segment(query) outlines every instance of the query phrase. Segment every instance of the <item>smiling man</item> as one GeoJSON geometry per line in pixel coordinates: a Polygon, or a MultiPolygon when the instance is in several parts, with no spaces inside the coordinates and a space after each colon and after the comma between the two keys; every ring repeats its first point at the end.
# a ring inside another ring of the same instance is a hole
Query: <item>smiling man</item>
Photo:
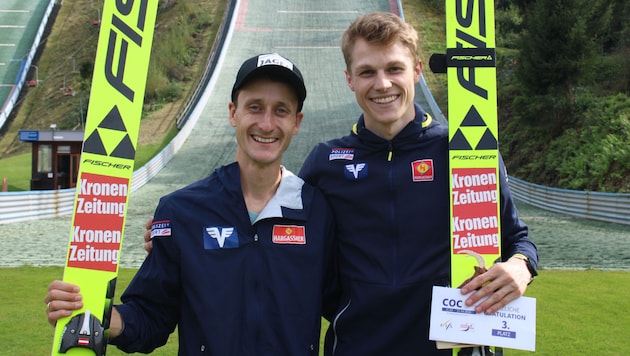
{"type": "MultiPolygon", "coordinates": [[[[421,78],[422,66],[417,54],[417,32],[395,14],[378,12],[364,15],[355,20],[343,34],[342,49],[346,63],[345,78],[363,112],[349,135],[319,144],[311,151],[300,172],[300,176],[323,191],[334,210],[338,227],[339,269],[343,295],[326,335],[325,354],[338,356],[361,355],[450,355],[452,350],[437,350],[434,342],[429,340],[429,316],[432,286],[450,284],[450,239],[448,130],[430,117],[419,105],[414,104],[415,86],[421,78]]],[[[481,288],[466,300],[470,305],[486,295],[490,298],[477,306],[477,312],[494,313],[509,302],[523,294],[535,271],[538,259],[536,247],[527,235],[527,226],[520,221],[506,182],[505,169],[501,166],[500,187],[503,262],[497,263],[462,289],[466,293],[481,288]]]]}
{"type": "MultiPolygon", "coordinates": [[[[113,306],[108,342],[127,352],[149,352],[165,343],[172,332],[178,326],[180,355],[318,355],[325,282],[334,280],[331,271],[336,265],[332,261],[334,226],[331,209],[320,192],[281,166],[282,155],[299,130],[303,115],[301,111],[306,92],[301,73],[291,61],[274,53],[253,57],[243,63],[237,75],[228,109],[230,124],[235,128],[237,144],[236,162],[217,169],[208,177],[163,197],[155,212],[152,228],[153,249],[122,296],[123,304],[113,306]]],[[[48,320],[52,324],[82,307],[80,291],[77,286],[53,280],[45,298],[48,320]]]]}

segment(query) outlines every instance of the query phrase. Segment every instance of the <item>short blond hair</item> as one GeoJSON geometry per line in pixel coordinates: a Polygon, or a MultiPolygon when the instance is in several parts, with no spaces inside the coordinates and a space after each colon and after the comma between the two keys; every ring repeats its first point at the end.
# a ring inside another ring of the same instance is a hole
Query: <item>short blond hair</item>
{"type": "Polygon", "coordinates": [[[347,68],[349,69],[353,59],[351,55],[355,42],[360,38],[362,38],[371,44],[378,45],[389,46],[399,41],[408,49],[413,59],[417,62],[419,59],[417,51],[418,41],[418,35],[415,29],[409,24],[403,21],[398,15],[387,12],[373,12],[358,17],[345,31],[342,38],[342,51],[347,68]]]}

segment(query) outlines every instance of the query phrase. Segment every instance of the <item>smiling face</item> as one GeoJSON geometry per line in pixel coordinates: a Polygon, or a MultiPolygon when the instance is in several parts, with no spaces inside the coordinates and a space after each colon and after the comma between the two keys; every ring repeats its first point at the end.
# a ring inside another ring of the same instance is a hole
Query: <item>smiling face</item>
{"type": "Polygon", "coordinates": [[[253,165],[261,167],[272,165],[280,165],[283,153],[289,146],[292,136],[298,133],[303,114],[297,111],[298,103],[297,97],[290,86],[282,82],[273,81],[264,77],[250,81],[239,90],[236,103],[229,103],[230,119],[231,125],[236,128],[236,136],[238,145],[236,159],[242,165],[253,165]]]}
{"type": "Polygon", "coordinates": [[[392,138],[414,119],[415,113],[414,105],[415,85],[419,82],[422,69],[422,64],[411,56],[409,49],[397,41],[389,45],[374,44],[368,43],[364,38],[360,38],[354,43],[351,53],[352,61],[345,72],[348,86],[355,94],[357,102],[363,111],[366,126],[369,130],[382,137],[388,139],[392,138]]]}

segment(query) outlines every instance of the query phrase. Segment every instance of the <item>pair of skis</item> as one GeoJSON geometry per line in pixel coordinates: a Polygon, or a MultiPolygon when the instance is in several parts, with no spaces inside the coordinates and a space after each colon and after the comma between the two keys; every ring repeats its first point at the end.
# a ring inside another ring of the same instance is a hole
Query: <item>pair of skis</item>
{"type": "MultiPolygon", "coordinates": [[[[81,286],[84,307],[69,317],[58,321],[51,355],[104,355],[124,230],[126,208],[131,180],[157,9],[157,1],[143,0],[114,1],[105,0],[89,106],[71,231],[63,280],[81,286]]],[[[496,66],[494,20],[494,2],[490,0],[447,1],[447,54],[432,57],[431,66],[434,72],[446,72],[448,77],[449,147],[451,195],[451,251],[452,285],[459,285],[472,273],[471,260],[481,269],[500,258],[500,235],[497,108],[496,103],[496,66]]],[[[486,349],[454,348],[454,355],[485,353],[486,349]]],[[[443,343],[443,347],[459,347],[463,346],[443,343]]],[[[502,351],[494,349],[495,355],[502,351]]]]}

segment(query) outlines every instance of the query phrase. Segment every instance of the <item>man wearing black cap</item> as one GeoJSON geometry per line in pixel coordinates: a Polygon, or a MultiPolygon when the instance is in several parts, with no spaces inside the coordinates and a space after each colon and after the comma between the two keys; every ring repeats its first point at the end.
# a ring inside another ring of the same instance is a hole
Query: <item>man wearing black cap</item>
{"type": "MultiPolygon", "coordinates": [[[[331,209],[320,192],[284,168],[281,159],[293,136],[298,133],[303,115],[301,111],[306,91],[300,70],[289,60],[274,53],[253,57],[243,63],[237,75],[229,107],[229,119],[236,132],[238,146],[234,163],[218,168],[208,177],[163,197],[155,211],[152,229],[153,249],[122,296],[122,304],[114,306],[110,326],[110,343],[127,352],[149,352],[166,343],[170,333],[178,326],[180,354],[245,355],[317,355],[318,351],[325,280],[331,279],[334,226],[331,209]]],[[[54,280],[46,297],[48,320],[52,324],[82,307],[78,286],[54,280]]]]}

